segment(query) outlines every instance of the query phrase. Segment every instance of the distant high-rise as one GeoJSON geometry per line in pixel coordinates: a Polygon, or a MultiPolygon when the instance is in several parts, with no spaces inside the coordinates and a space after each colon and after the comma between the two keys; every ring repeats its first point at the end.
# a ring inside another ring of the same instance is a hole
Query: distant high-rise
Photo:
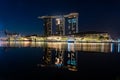
{"type": "Polygon", "coordinates": [[[68,28],[67,33],[67,34],[71,34],[78,33],[78,15],[80,14],[76,13],[71,13],[69,14],[64,16],[67,20],[67,30],[68,28]]]}
{"type": "Polygon", "coordinates": [[[43,23],[44,29],[44,35],[47,36],[51,36],[52,34],[52,17],[50,16],[41,16],[43,17],[39,17],[43,19],[44,25],[43,23]]]}

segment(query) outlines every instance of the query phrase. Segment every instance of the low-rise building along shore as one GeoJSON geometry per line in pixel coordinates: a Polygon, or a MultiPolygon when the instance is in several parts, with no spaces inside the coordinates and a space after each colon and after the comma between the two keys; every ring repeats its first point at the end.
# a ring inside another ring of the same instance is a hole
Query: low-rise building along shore
{"type": "Polygon", "coordinates": [[[72,35],[60,36],[55,35],[49,36],[48,37],[35,35],[23,36],[15,36],[17,37],[12,36],[8,37],[2,41],[31,41],[38,42],[42,41],[49,42],[65,42],[69,41],[84,42],[112,42],[111,36],[106,32],[100,32],[90,31],[88,32],[82,32],[76,33],[72,35]]]}

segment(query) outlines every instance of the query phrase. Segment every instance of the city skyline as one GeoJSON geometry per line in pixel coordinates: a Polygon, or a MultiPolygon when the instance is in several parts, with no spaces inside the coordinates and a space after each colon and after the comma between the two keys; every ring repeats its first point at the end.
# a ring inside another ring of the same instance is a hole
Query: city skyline
{"type": "Polygon", "coordinates": [[[115,0],[117,1],[110,0],[109,2],[105,1],[97,1],[91,0],[93,1],[86,1],[88,0],[83,1],[75,0],[70,2],[66,0],[67,1],[54,1],[54,0],[50,2],[47,0],[42,1],[36,0],[29,0],[31,1],[25,0],[1,0],[0,3],[0,11],[1,9],[0,18],[0,29],[6,29],[11,32],[17,32],[25,35],[32,34],[43,34],[43,25],[42,20],[40,20],[36,17],[40,16],[47,15],[60,15],[67,14],[73,12],[78,12],[79,14],[79,31],[100,31],[105,32],[103,31],[110,33],[111,36],[117,38],[115,37],[119,38],[120,34],[119,29],[120,23],[119,25],[120,17],[120,8],[119,1],[115,0]]]}

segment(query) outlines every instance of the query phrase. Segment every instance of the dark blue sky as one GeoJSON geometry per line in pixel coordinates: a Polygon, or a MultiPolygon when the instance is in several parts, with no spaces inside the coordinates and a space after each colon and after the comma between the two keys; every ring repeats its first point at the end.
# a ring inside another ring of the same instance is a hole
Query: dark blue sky
{"type": "Polygon", "coordinates": [[[22,34],[34,34],[38,33],[39,34],[43,33],[43,24],[41,19],[40,21],[37,17],[39,16],[48,15],[56,15],[67,14],[73,12],[79,12],[79,31],[102,31],[109,32],[112,36],[113,37],[120,37],[120,4],[119,0],[82,0],[84,1],[80,0],[0,0],[0,29],[6,29],[11,32],[18,32],[22,34]]]}

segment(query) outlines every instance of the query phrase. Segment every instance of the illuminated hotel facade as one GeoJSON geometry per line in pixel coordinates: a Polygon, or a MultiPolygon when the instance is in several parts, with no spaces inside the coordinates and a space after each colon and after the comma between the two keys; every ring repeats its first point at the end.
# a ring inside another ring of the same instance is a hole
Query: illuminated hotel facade
{"type": "Polygon", "coordinates": [[[56,19],[56,35],[61,36],[65,35],[65,21],[64,17],[59,17],[57,18],[56,19]]]}
{"type": "Polygon", "coordinates": [[[40,64],[38,64],[38,66],[43,67],[54,67],[63,69],[63,68],[67,69],[71,71],[77,71],[78,69],[78,59],[77,52],[75,47],[76,47],[74,43],[65,44],[57,43],[47,43],[43,46],[45,46],[44,54],[42,59],[42,63],[40,64]],[[68,51],[65,50],[69,49],[68,50],[68,51]]]}
{"type": "Polygon", "coordinates": [[[76,13],[70,13],[70,14],[63,16],[66,18],[67,22],[67,30],[68,28],[67,34],[73,34],[78,33],[78,15],[80,14],[76,13]]]}
{"type": "Polygon", "coordinates": [[[42,18],[44,23],[44,33],[45,31],[44,35],[47,37],[48,36],[54,35],[52,34],[59,36],[63,36],[67,34],[71,34],[78,33],[78,13],[71,13],[67,15],[57,16],[45,16],[39,17],[37,18],[42,18]],[[55,33],[53,33],[53,28],[55,27],[55,33]],[[55,19],[55,22],[54,21],[53,23],[53,19],[55,19]],[[53,26],[54,23],[55,23],[55,26],[53,26]]]}
{"type": "Polygon", "coordinates": [[[45,24],[43,24],[44,28],[44,34],[47,38],[47,36],[51,36],[52,34],[52,17],[50,16],[43,16],[38,18],[42,18],[43,19],[43,23],[45,24]]]}

